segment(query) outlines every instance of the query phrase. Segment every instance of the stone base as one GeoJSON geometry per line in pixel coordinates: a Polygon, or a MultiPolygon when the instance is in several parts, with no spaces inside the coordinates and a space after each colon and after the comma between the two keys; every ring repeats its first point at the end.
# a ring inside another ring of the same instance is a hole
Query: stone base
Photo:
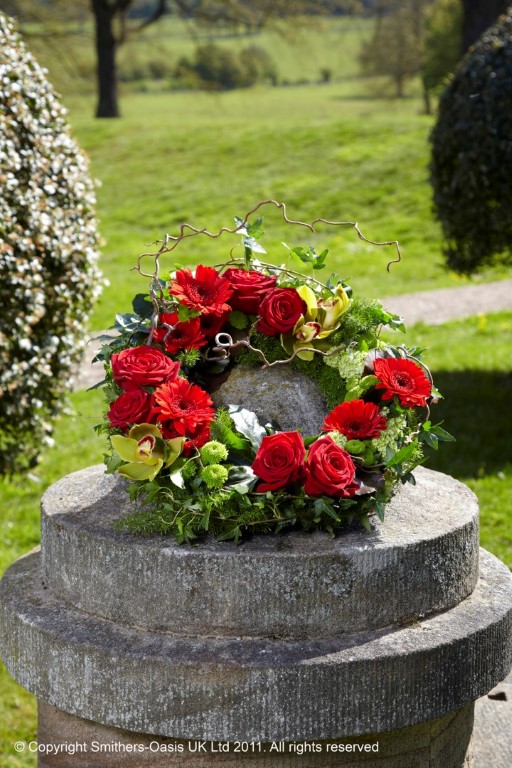
{"type": "Polygon", "coordinates": [[[252,768],[332,768],[336,766],[374,768],[474,768],[471,738],[473,723],[473,704],[441,718],[398,730],[330,741],[261,742],[231,742],[180,740],[142,734],[105,726],[70,715],[39,700],[38,743],[49,751],[39,755],[38,768],[168,768],[172,766],[192,766],[196,768],[206,768],[213,765],[236,767],[246,765],[252,768]]]}

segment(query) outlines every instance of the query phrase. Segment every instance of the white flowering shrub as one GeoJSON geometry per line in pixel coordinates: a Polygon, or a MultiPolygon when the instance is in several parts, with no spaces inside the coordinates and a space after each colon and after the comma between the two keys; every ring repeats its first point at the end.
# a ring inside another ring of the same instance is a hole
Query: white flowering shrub
{"type": "Polygon", "coordinates": [[[84,331],[90,310],[101,289],[97,261],[98,236],[94,214],[95,196],[86,161],[69,133],[63,109],[45,75],[21,41],[10,18],[0,13],[0,474],[22,471],[34,465],[42,445],[51,440],[51,417],[57,413],[79,365],[85,341],[84,331]]]}

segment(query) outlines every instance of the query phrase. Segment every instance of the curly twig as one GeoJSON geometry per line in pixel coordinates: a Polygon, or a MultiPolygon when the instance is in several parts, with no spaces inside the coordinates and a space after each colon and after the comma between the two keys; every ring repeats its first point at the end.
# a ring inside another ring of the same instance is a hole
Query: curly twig
{"type": "Polygon", "coordinates": [[[232,352],[245,348],[257,354],[263,362],[262,369],[266,370],[275,366],[284,364],[288,364],[293,361],[298,354],[302,352],[312,352],[327,357],[333,355],[347,347],[343,345],[336,347],[326,352],[312,347],[304,347],[295,351],[290,357],[270,363],[267,359],[263,351],[255,347],[246,339],[244,339],[234,342],[229,333],[221,332],[215,338],[215,345],[211,351],[223,353],[222,358],[214,357],[205,357],[206,361],[212,362],[224,358],[228,358],[232,352]],[[227,340],[223,342],[221,337],[225,337],[227,340]]]}
{"type": "Polygon", "coordinates": [[[285,204],[272,199],[268,199],[260,202],[245,214],[244,218],[233,228],[222,227],[216,232],[211,232],[206,228],[200,229],[186,223],[182,223],[177,236],[166,235],[159,250],[155,253],[147,252],[139,255],[136,266],[132,268],[143,276],[157,279],[159,272],[159,260],[161,255],[172,251],[185,239],[199,235],[204,235],[212,239],[218,239],[223,233],[234,234],[243,232],[251,216],[263,207],[271,204],[281,210],[283,219],[288,224],[304,227],[315,233],[315,225],[319,223],[337,227],[350,227],[354,229],[361,240],[371,245],[382,246],[395,246],[397,258],[389,261],[386,268],[389,273],[391,264],[401,262],[401,254],[398,241],[375,241],[368,238],[362,233],[357,222],[349,221],[331,221],[320,217],[315,219],[311,223],[290,219],[287,214],[285,204]],[[155,269],[153,273],[144,272],[141,265],[143,259],[148,257],[153,258],[155,269]]]}

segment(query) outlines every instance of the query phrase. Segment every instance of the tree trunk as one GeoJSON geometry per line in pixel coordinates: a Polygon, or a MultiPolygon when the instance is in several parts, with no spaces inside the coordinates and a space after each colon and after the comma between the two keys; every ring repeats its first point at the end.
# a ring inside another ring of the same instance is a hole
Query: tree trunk
{"type": "Polygon", "coordinates": [[[431,115],[432,111],[431,94],[429,89],[423,83],[423,89],[422,87],[425,115],[431,115]]]}
{"type": "Polygon", "coordinates": [[[120,117],[117,94],[116,53],[117,43],[114,33],[113,24],[114,9],[107,3],[101,0],[92,0],[92,8],[96,25],[96,34],[95,38],[97,61],[98,104],[95,117],[104,118],[120,117]]]}
{"type": "Polygon", "coordinates": [[[462,53],[464,54],[468,49],[481,35],[488,27],[494,23],[500,14],[505,12],[509,4],[510,0],[463,0],[463,20],[462,43],[462,53]]]}

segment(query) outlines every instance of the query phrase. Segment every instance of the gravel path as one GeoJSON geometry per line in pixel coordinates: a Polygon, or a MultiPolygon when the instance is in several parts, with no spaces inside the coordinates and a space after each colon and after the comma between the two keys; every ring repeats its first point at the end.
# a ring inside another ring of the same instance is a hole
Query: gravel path
{"type": "MultiPolygon", "coordinates": [[[[477,314],[512,309],[512,280],[479,284],[419,293],[412,293],[383,299],[384,307],[402,316],[408,327],[420,321],[433,326],[454,319],[461,319],[477,314]]],[[[82,368],[75,384],[75,390],[87,389],[102,379],[102,366],[98,364],[90,364],[101,344],[95,339],[102,334],[98,332],[90,341],[87,347],[82,368]]]]}

